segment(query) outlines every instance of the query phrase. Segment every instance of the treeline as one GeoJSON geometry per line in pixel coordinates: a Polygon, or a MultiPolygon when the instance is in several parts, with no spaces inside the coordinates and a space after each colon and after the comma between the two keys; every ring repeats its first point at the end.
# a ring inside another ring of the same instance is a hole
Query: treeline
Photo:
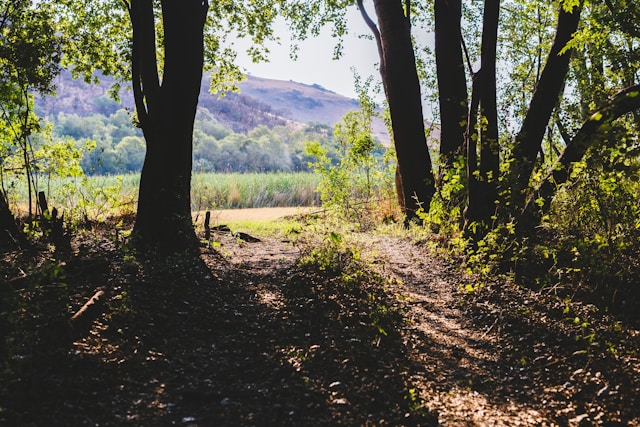
{"type": "MultiPolygon", "coordinates": [[[[320,124],[287,124],[270,127],[262,125],[243,133],[235,132],[221,124],[207,108],[199,108],[195,123],[193,159],[194,172],[253,172],[308,171],[310,158],[303,152],[306,141],[316,141],[329,150],[331,158],[337,158],[337,146],[331,126],[320,124]]],[[[47,117],[46,121],[53,125],[53,140],[71,141],[75,147],[82,150],[81,167],[87,175],[100,175],[139,172],[143,165],[146,148],[142,132],[132,124],[134,117],[127,109],[120,109],[110,115],[94,114],[85,117],[61,112],[47,117]]]]}

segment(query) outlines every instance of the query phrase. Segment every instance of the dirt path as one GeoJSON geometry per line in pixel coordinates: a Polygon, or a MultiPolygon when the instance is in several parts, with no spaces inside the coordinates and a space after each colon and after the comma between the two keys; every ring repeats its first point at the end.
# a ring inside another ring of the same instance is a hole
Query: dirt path
{"type": "Polygon", "coordinates": [[[412,381],[420,386],[420,394],[426,407],[437,414],[440,424],[448,426],[490,425],[499,426],[543,426],[640,425],[640,399],[636,392],[640,383],[640,367],[637,356],[637,347],[640,342],[637,326],[614,339],[607,329],[616,323],[610,318],[594,315],[590,321],[601,324],[589,331],[601,341],[610,337],[628,351],[627,357],[607,351],[589,338],[585,330],[568,325],[567,321],[593,313],[594,307],[562,307],[557,300],[504,283],[489,284],[486,290],[473,294],[464,291],[465,286],[473,284],[472,280],[423,249],[404,240],[385,239],[376,244],[385,259],[383,265],[403,281],[406,294],[410,300],[406,314],[408,324],[405,333],[414,357],[422,362],[423,371],[414,373],[412,381]]]}
{"type": "MultiPolygon", "coordinates": [[[[212,211],[212,224],[226,224],[236,222],[248,221],[265,222],[289,216],[299,215],[308,213],[318,209],[317,207],[277,207],[275,208],[263,208],[241,209],[224,209],[212,211]]],[[[204,218],[204,212],[196,212],[193,217],[204,218]]]]}
{"type": "Polygon", "coordinates": [[[361,270],[353,283],[333,271],[297,263],[314,246],[305,242],[295,244],[284,237],[263,237],[250,244],[226,232],[214,236],[215,246],[201,248],[201,258],[139,258],[113,250],[107,238],[84,252],[86,257],[98,257],[107,263],[100,271],[73,271],[69,262],[59,285],[54,276],[46,276],[46,285],[33,287],[16,306],[16,320],[0,319],[16,329],[10,333],[12,348],[0,380],[0,425],[47,425],[320,426],[324,425],[417,426],[640,426],[640,334],[637,326],[619,321],[583,304],[571,303],[499,282],[486,284],[480,292],[461,291],[474,281],[421,246],[398,236],[361,235],[359,241],[369,269],[377,270],[379,277],[361,270]],[[62,309],[78,309],[99,285],[111,289],[107,309],[87,336],[70,344],[57,333],[62,309]]]}
{"type": "MultiPolygon", "coordinates": [[[[405,349],[413,364],[413,372],[408,373],[407,383],[416,390],[416,398],[430,414],[436,414],[440,424],[448,426],[491,425],[499,426],[584,425],[640,425],[640,409],[625,416],[630,396],[639,386],[640,370],[634,350],[638,344],[638,330],[631,330],[627,336],[633,340],[626,359],[603,351],[589,352],[589,343],[577,338],[586,332],[572,325],[567,325],[567,319],[574,314],[586,315],[584,308],[578,305],[569,313],[553,299],[503,283],[488,284],[487,289],[475,294],[464,290],[466,285],[475,285],[471,277],[464,276],[453,266],[432,254],[424,247],[401,238],[364,236],[365,245],[373,256],[372,264],[378,266],[383,275],[398,278],[403,284],[393,291],[405,298],[402,332],[405,349]]],[[[261,275],[266,283],[277,281],[279,274],[292,266],[299,252],[282,241],[269,241],[253,245],[246,244],[232,249],[231,261],[245,271],[261,275]]],[[[277,287],[266,288],[260,285],[255,288],[257,298],[275,307],[286,304],[277,287]]],[[[606,319],[594,317],[594,321],[604,324],[594,333],[607,334],[606,319]]]]}
{"type": "Polygon", "coordinates": [[[488,329],[473,324],[463,309],[458,292],[466,284],[455,270],[421,248],[402,240],[386,239],[377,245],[391,274],[403,280],[406,295],[410,300],[406,314],[408,326],[405,332],[412,347],[412,355],[422,362],[424,371],[414,373],[413,382],[422,385],[421,397],[428,409],[438,414],[441,425],[543,425],[541,413],[525,402],[499,402],[493,393],[478,393],[476,383],[488,382],[496,373],[491,371],[499,358],[494,344],[498,337],[488,329]]]}

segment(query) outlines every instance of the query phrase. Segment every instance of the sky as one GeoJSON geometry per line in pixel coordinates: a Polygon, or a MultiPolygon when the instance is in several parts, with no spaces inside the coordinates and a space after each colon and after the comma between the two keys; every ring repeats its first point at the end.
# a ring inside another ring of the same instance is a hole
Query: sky
{"type": "Polygon", "coordinates": [[[343,55],[339,60],[332,60],[334,47],[337,42],[331,37],[329,28],[324,29],[319,37],[299,42],[298,58],[295,62],[290,57],[290,45],[288,31],[284,22],[279,22],[276,28],[281,40],[281,44],[271,43],[267,45],[271,51],[270,62],[254,64],[243,52],[249,45],[241,40],[236,42],[240,51],[237,62],[250,74],[260,77],[282,80],[290,80],[307,84],[317,84],[329,90],[351,98],[356,98],[352,68],[365,80],[371,75],[378,81],[380,80],[377,65],[379,61],[377,49],[375,41],[358,37],[363,34],[369,36],[371,32],[364,22],[357,9],[353,8],[348,12],[349,34],[345,37],[343,55]]]}

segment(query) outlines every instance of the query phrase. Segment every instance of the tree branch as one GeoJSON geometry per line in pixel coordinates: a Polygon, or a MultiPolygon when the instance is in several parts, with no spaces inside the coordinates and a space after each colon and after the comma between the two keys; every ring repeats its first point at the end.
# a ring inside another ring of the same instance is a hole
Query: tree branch
{"type": "Polygon", "coordinates": [[[155,33],[155,24],[152,0],[131,0],[129,12],[133,30],[132,43],[132,81],[135,103],[139,122],[144,132],[148,117],[154,107],[160,86],[157,64],[155,33]]]}
{"type": "Polygon", "coordinates": [[[560,5],[555,37],[547,59],[520,130],[516,136],[514,149],[511,158],[507,181],[511,188],[511,209],[522,209],[526,201],[526,192],[548,124],[564,87],[566,75],[568,71],[572,50],[567,51],[561,54],[577,29],[580,21],[581,5],[568,12],[560,5]]]}
{"type": "Polygon", "coordinates": [[[2,14],[2,18],[0,20],[0,29],[2,29],[4,28],[9,17],[10,11],[10,7],[11,3],[9,2],[7,2],[5,9],[2,14]]]}
{"type": "Polygon", "coordinates": [[[588,149],[596,145],[600,133],[609,129],[612,123],[622,116],[640,109],[640,84],[626,89],[613,96],[606,104],[594,112],[584,123],[568,144],[537,190],[529,199],[525,210],[532,204],[534,196],[537,192],[537,197],[542,197],[545,202],[542,209],[548,209],[557,187],[568,180],[572,164],[582,159],[588,149]]]}
{"type": "Polygon", "coordinates": [[[634,37],[640,37],[640,28],[636,26],[638,21],[636,15],[630,7],[624,10],[624,15],[618,11],[611,0],[604,0],[607,7],[613,16],[616,22],[619,26],[622,31],[634,37]]]}
{"type": "Polygon", "coordinates": [[[565,145],[569,144],[571,140],[571,136],[562,122],[559,117],[555,117],[555,123],[558,128],[559,131],[565,145]]]}
{"type": "Polygon", "coordinates": [[[357,4],[363,18],[363,19],[372,32],[376,41],[378,51],[380,59],[381,74],[384,74],[385,67],[384,50],[383,52],[382,42],[379,29],[370,17],[367,12],[363,4],[363,0],[357,0],[357,4]]]}
{"type": "Polygon", "coordinates": [[[475,74],[475,73],[472,67],[472,63],[471,62],[469,53],[465,42],[464,37],[461,32],[460,38],[462,46],[470,73],[470,74],[472,78],[475,74]]]}

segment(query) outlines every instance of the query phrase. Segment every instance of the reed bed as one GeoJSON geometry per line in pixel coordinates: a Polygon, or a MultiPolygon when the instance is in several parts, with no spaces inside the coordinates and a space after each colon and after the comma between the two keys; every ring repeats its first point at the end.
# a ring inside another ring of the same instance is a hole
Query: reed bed
{"type": "MultiPolygon", "coordinates": [[[[236,209],[247,208],[317,206],[320,202],[317,190],[320,177],[313,173],[306,172],[278,173],[195,173],[192,178],[191,198],[193,211],[216,209],[236,209]]],[[[71,214],[80,214],[93,218],[135,210],[140,180],[140,174],[127,174],[106,176],[90,176],[75,178],[63,178],[39,179],[38,190],[44,191],[51,206],[55,206],[71,214]]],[[[12,182],[5,182],[11,205],[21,213],[26,213],[28,209],[27,185],[21,180],[12,182]]]]}

